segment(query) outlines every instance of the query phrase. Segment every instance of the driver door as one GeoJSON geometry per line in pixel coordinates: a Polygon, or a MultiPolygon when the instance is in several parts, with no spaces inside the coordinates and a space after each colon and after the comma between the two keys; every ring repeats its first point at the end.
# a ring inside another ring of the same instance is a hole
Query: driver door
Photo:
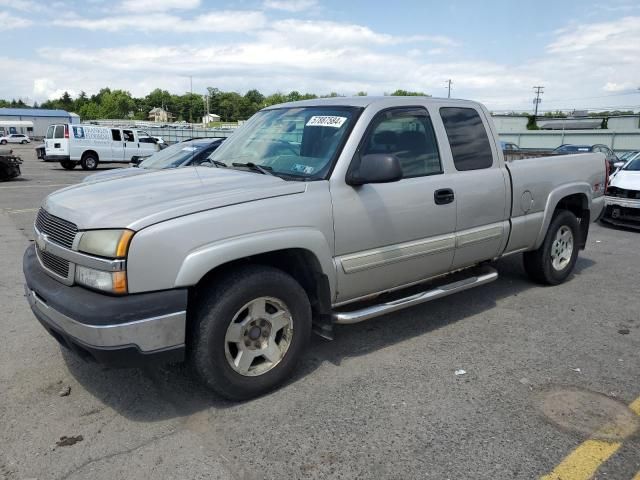
{"type": "Polygon", "coordinates": [[[341,182],[331,186],[333,204],[340,207],[334,209],[335,246],[338,281],[338,303],[344,303],[373,293],[387,291],[447,272],[452,264],[455,246],[456,200],[452,190],[453,182],[444,172],[435,133],[427,109],[420,107],[388,109],[378,113],[373,119],[354,157],[354,161],[363,161],[367,154],[382,153],[395,155],[400,161],[404,177],[397,182],[351,186],[341,182]]]}

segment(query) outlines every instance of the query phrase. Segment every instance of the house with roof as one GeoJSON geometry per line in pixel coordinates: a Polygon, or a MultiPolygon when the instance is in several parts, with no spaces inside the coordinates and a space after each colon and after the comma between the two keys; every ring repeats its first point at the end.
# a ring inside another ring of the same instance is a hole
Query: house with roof
{"type": "Polygon", "coordinates": [[[165,123],[170,122],[174,120],[175,116],[163,108],[161,107],[155,107],[149,111],[148,118],[151,121],[159,123],[165,123]]]}

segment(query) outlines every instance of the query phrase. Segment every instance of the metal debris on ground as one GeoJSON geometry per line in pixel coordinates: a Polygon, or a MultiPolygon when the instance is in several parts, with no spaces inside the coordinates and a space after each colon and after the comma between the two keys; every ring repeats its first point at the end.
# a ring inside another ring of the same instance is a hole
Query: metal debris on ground
{"type": "Polygon", "coordinates": [[[71,388],[70,386],[65,386],[58,393],[60,397],[70,396],[71,388]]]}
{"type": "Polygon", "coordinates": [[[76,436],[62,436],[59,438],[61,439],[56,442],[56,446],[62,447],[67,446],[71,446],[83,440],[83,436],[82,435],[78,435],[76,436]]]}

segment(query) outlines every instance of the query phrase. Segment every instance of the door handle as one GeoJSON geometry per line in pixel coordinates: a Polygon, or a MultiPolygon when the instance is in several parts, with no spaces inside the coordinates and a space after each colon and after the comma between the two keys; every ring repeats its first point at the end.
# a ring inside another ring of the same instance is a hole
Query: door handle
{"type": "Polygon", "coordinates": [[[452,189],[448,188],[440,189],[434,192],[434,200],[436,205],[440,205],[452,203],[454,200],[454,193],[452,189]]]}

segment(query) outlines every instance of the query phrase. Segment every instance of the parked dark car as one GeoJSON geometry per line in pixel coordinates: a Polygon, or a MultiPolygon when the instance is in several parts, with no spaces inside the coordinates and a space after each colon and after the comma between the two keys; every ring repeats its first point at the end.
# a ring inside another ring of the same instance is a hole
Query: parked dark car
{"type": "Polygon", "coordinates": [[[201,165],[209,165],[208,158],[221,144],[226,138],[201,138],[199,139],[192,139],[177,143],[157,152],[150,156],[142,159],[138,164],[132,163],[132,167],[128,168],[110,170],[90,175],[82,181],[87,182],[99,181],[141,174],[159,170],[201,165]]]}
{"type": "Polygon", "coordinates": [[[40,160],[46,161],[45,159],[46,153],[45,148],[45,144],[41,144],[35,147],[36,154],[36,157],[40,160]]]}
{"type": "Polygon", "coordinates": [[[599,152],[604,154],[609,165],[610,171],[614,171],[614,164],[618,162],[618,158],[614,152],[607,146],[602,144],[588,145],[580,145],[564,144],[554,149],[552,153],[554,155],[561,155],[581,153],[599,152]]]}
{"type": "Polygon", "coordinates": [[[20,165],[22,161],[19,157],[15,156],[11,150],[0,150],[0,181],[4,181],[12,179],[21,175],[20,165]]]}

